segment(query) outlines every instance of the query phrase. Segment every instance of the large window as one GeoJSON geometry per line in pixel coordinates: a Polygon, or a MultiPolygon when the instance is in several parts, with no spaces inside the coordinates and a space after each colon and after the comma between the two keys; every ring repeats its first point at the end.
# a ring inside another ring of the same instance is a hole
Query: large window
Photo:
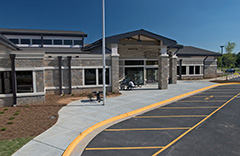
{"type": "Polygon", "coordinates": [[[54,40],[54,45],[62,45],[62,40],[54,40]]]}
{"type": "Polygon", "coordinates": [[[194,74],[194,66],[189,66],[189,74],[192,75],[194,74]]]}
{"type": "Polygon", "coordinates": [[[19,39],[8,39],[15,44],[19,44],[19,39]]]}
{"type": "MultiPolygon", "coordinates": [[[[103,84],[103,78],[102,69],[98,69],[98,76],[99,84],[103,84]]],[[[107,84],[109,84],[109,69],[106,69],[105,77],[106,83],[107,84]]]]}
{"type": "MultiPolygon", "coordinates": [[[[17,93],[32,93],[33,91],[33,84],[32,71],[18,71],[16,72],[17,88],[17,93]]],[[[12,93],[12,83],[11,78],[12,76],[10,71],[3,71],[5,72],[0,72],[0,94],[7,94],[12,93]]]]}
{"type": "Polygon", "coordinates": [[[80,40],[74,40],[74,45],[82,45],[82,41],[80,40]]]}
{"type": "Polygon", "coordinates": [[[30,44],[30,39],[21,39],[21,44],[30,44]]]}
{"type": "Polygon", "coordinates": [[[11,77],[11,72],[7,71],[8,72],[0,72],[0,94],[5,94],[12,93],[11,77]]]}
{"type": "Polygon", "coordinates": [[[33,86],[32,71],[18,71],[16,72],[17,84],[17,93],[29,93],[33,92],[33,86]]]}
{"type": "Polygon", "coordinates": [[[33,39],[32,42],[32,44],[35,44],[40,45],[41,43],[41,39],[33,39]]]}
{"type": "Polygon", "coordinates": [[[96,85],[96,69],[85,69],[85,85],[96,85]]]}
{"type": "Polygon", "coordinates": [[[186,66],[182,66],[182,75],[186,75],[186,66]]]}
{"type": "Polygon", "coordinates": [[[195,74],[200,74],[200,66],[195,66],[195,74]]]}
{"type": "Polygon", "coordinates": [[[72,40],[64,40],[64,45],[72,45],[72,40]]]}
{"type": "Polygon", "coordinates": [[[44,45],[52,45],[52,40],[50,39],[44,39],[43,42],[44,45]]]}

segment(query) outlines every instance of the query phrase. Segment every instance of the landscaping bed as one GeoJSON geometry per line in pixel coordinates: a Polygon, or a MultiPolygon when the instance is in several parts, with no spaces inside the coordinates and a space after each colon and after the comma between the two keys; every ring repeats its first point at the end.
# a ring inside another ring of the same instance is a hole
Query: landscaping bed
{"type": "MultiPolygon", "coordinates": [[[[87,96],[67,95],[62,96],[58,95],[47,95],[45,99],[45,104],[41,105],[28,105],[16,107],[0,107],[0,136],[1,146],[6,146],[2,144],[4,140],[8,145],[10,141],[14,141],[11,139],[28,138],[32,138],[42,133],[55,124],[58,119],[58,111],[64,106],[73,101],[83,99],[87,96]]],[[[120,95],[121,94],[109,94],[109,92],[107,97],[112,97],[120,95]]],[[[22,146],[18,147],[19,148],[22,146]]]]}

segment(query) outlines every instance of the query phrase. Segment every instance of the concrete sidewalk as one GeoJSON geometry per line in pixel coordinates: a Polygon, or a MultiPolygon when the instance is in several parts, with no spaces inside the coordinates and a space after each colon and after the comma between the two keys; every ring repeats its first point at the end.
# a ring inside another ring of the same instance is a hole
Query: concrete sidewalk
{"type": "Polygon", "coordinates": [[[70,103],[59,111],[59,118],[56,124],[52,127],[32,140],[15,153],[14,152],[14,156],[60,156],[72,141],[82,132],[93,125],[99,122],[121,114],[129,112],[170,98],[192,91],[209,86],[215,84],[207,81],[178,81],[178,84],[169,85],[168,90],[158,90],[156,85],[147,85],[142,88],[132,90],[128,91],[122,91],[122,95],[117,97],[111,98],[107,98],[107,104],[104,106],[96,102],[91,102],[91,103],[86,100],[82,100],[76,101],[70,103]]]}

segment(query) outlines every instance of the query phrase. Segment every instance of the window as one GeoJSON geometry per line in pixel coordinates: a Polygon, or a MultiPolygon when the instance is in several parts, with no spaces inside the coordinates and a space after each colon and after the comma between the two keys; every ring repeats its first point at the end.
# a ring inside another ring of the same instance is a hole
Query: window
{"type": "Polygon", "coordinates": [[[186,66],[182,66],[182,75],[186,75],[186,66]]]}
{"type": "Polygon", "coordinates": [[[180,75],[180,66],[177,66],[177,75],[180,75]]]}
{"type": "Polygon", "coordinates": [[[54,40],[54,45],[62,45],[62,40],[54,40]]]}
{"type": "Polygon", "coordinates": [[[96,69],[85,69],[85,85],[96,85],[96,69]]]}
{"type": "Polygon", "coordinates": [[[158,65],[158,61],[146,61],[146,64],[149,65],[158,65]]]}
{"type": "Polygon", "coordinates": [[[21,44],[30,44],[30,39],[21,39],[21,44]]]}
{"type": "Polygon", "coordinates": [[[82,40],[74,40],[74,45],[82,45],[82,40]]]}
{"type": "Polygon", "coordinates": [[[195,66],[195,74],[200,74],[200,66],[195,66]]]}
{"type": "Polygon", "coordinates": [[[33,86],[32,71],[18,71],[16,72],[17,86],[17,93],[29,93],[33,92],[33,86]]]}
{"type": "MultiPolygon", "coordinates": [[[[98,69],[98,74],[99,84],[103,84],[103,75],[102,77],[103,73],[102,75],[102,69],[98,69]]],[[[107,84],[109,84],[109,70],[107,67],[105,75],[106,79],[105,77],[106,83],[107,84]]]]}
{"type": "Polygon", "coordinates": [[[189,74],[194,74],[194,66],[189,66],[189,74]]]}
{"type": "Polygon", "coordinates": [[[32,44],[42,45],[41,44],[41,39],[32,39],[32,44]]]}
{"type": "MultiPolygon", "coordinates": [[[[33,86],[32,71],[18,71],[16,72],[17,88],[17,93],[32,93],[33,91],[33,86]]],[[[7,94],[12,93],[12,80],[11,78],[12,76],[10,71],[6,71],[4,72],[0,72],[0,94],[7,94]]]]}
{"type": "Polygon", "coordinates": [[[9,39],[12,43],[17,44],[19,44],[19,40],[17,39],[9,39]]]}
{"type": "Polygon", "coordinates": [[[144,61],[140,60],[126,60],[125,63],[125,65],[144,65],[144,61]]]}
{"type": "Polygon", "coordinates": [[[43,42],[44,45],[52,45],[52,40],[50,39],[44,39],[43,42]]]}
{"type": "Polygon", "coordinates": [[[64,45],[72,45],[72,40],[64,40],[64,45]]]}
{"type": "Polygon", "coordinates": [[[11,72],[7,71],[8,72],[0,72],[0,94],[5,94],[12,93],[12,89],[11,78],[11,72]]]}

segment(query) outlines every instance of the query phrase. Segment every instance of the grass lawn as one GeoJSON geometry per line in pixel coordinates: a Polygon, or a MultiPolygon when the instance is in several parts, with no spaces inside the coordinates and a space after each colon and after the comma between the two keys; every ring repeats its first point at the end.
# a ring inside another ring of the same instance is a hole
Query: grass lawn
{"type": "Polygon", "coordinates": [[[0,140],[0,155],[3,156],[10,156],[25,144],[34,138],[32,137],[28,137],[26,138],[22,138],[7,140],[0,140]]]}

